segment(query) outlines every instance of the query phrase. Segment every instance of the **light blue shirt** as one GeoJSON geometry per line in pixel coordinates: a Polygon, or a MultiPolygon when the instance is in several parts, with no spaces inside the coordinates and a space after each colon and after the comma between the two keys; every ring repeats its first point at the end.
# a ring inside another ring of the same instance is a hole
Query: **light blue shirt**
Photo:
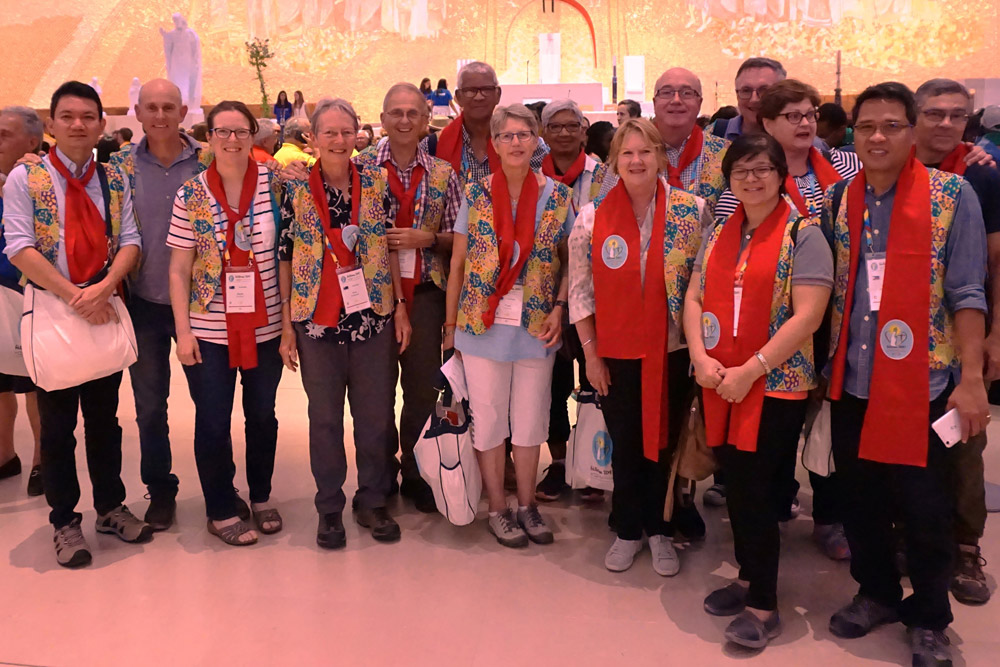
{"type": "MultiPolygon", "coordinates": [[[[4,252],[8,258],[12,258],[26,248],[35,248],[37,239],[34,224],[34,207],[27,183],[27,169],[23,166],[17,166],[11,172],[4,187],[3,232],[7,242],[4,252]]],[[[59,222],[59,241],[56,268],[65,278],[70,279],[65,249],[65,209],[66,181],[52,165],[50,156],[42,158],[43,165],[51,175],[56,197],[59,222]]],[[[120,247],[133,245],[141,248],[141,238],[133,213],[131,188],[124,189],[123,208],[119,241],[120,247]]],[[[86,186],[86,191],[103,218],[105,214],[104,200],[99,177],[96,172],[86,186]]],[[[77,166],[57,148],[59,158],[70,172],[77,172],[77,166]]],[[[90,159],[82,166],[89,169],[90,159]]],[[[105,169],[112,169],[107,165],[103,165],[105,169]]]]}

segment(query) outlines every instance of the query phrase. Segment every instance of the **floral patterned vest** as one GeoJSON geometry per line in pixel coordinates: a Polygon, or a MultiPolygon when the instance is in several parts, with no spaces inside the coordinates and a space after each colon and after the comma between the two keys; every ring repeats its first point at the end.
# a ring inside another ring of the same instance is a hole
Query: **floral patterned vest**
{"type": "Polygon", "coordinates": [[[704,199],[714,218],[714,209],[720,197],[726,188],[725,179],[722,172],[722,162],[730,141],[706,132],[704,136],[701,168],[699,178],[689,186],[692,193],[704,199]]]}

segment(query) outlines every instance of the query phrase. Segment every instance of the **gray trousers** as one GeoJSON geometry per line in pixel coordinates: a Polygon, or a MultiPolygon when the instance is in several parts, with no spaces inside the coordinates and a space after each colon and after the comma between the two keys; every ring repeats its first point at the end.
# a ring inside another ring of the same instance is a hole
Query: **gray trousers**
{"type": "Polygon", "coordinates": [[[987,518],[983,455],[987,442],[985,430],[965,443],[960,442],[954,446],[955,454],[952,458],[952,466],[950,474],[955,506],[955,536],[957,544],[976,546],[983,535],[987,518]]]}
{"type": "Polygon", "coordinates": [[[342,487],[348,474],[344,440],[344,416],[345,396],[349,403],[353,421],[358,477],[358,490],[354,498],[355,507],[362,509],[384,507],[391,483],[387,445],[390,429],[393,423],[397,349],[393,325],[391,321],[382,332],[363,342],[338,343],[311,339],[299,325],[295,328],[303,385],[308,398],[309,440],[311,467],[317,487],[315,504],[320,515],[343,511],[347,501],[342,487]]]}
{"type": "Polygon", "coordinates": [[[403,480],[419,480],[420,476],[414,455],[414,447],[419,438],[428,418],[435,408],[439,393],[434,387],[436,377],[441,366],[441,331],[445,320],[446,294],[431,282],[416,287],[410,314],[412,334],[409,346],[399,358],[400,382],[403,394],[403,401],[398,432],[393,422],[389,435],[391,476],[395,477],[395,473],[401,469],[403,480]],[[395,457],[397,449],[401,450],[400,462],[395,457]]]}

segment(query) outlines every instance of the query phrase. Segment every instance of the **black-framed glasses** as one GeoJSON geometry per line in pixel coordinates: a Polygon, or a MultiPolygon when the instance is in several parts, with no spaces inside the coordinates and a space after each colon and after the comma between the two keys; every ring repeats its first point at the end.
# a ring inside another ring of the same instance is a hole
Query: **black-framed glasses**
{"type": "Polygon", "coordinates": [[[577,122],[571,122],[562,124],[558,123],[551,123],[546,126],[547,131],[555,135],[562,133],[563,131],[574,134],[580,131],[582,127],[581,123],[577,122]]]}
{"type": "Polygon", "coordinates": [[[753,96],[756,92],[757,97],[760,98],[764,95],[769,88],[769,86],[761,86],[756,89],[748,86],[744,86],[736,90],[736,93],[739,99],[745,101],[751,100],[753,96]]]}
{"type": "Polygon", "coordinates": [[[751,173],[759,180],[765,179],[777,170],[772,166],[761,166],[750,169],[744,168],[735,168],[731,170],[729,179],[735,181],[745,181],[751,173]]]}
{"type": "Polygon", "coordinates": [[[460,96],[467,99],[472,99],[481,94],[484,98],[495,94],[499,87],[494,85],[490,86],[466,87],[457,89],[456,93],[460,96]]]}
{"type": "Polygon", "coordinates": [[[857,136],[870,137],[878,130],[880,134],[886,137],[896,136],[913,126],[909,123],[898,121],[889,121],[881,123],[867,122],[855,124],[854,131],[857,136]]]}
{"type": "Polygon", "coordinates": [[[701,98],[701,94],[693,88],[687,86],[683,86],[679,88],[675,88],[670,86],[664,86],[656,91],[654,95],[654,99],[663,99],[670,100],[677,96],[684,100],[692,100],[701,98]]]}
{"type": "Polygon", "coordinates": [[[519,131],[517,132],[505,132],[499,133],[494,137],[498,143],[507,144],[514,142],[513,141],[516,137],[519,143],[526,143],[534,137],[534,133],[527,131],[519,131]]]}
{"type": "Polygon", "coordinates": [[[211,131],[220,139],[223,140],[228,140],[234,133],[238,140],[248,139],[252,134],[250,130],[246,128],[239,128],[235,129],[227,128],[216,128],[211,131]]]}
{"type": "Polygon", "coordinates": [[[958,125],[967,123],[971,115],[965,111],[957,110],[949,112],[941,109],[927,109],[920,112],[928,121],[934,124],[942,124],[946,118],[954,125],[958,125]]]}
{"type": "Polygon", "coordinates": [[[811,109],[805,112],[795,111],[780,113],[777,115],[785,118],[791,125],[799,125],[804,118],[807,122],[812,123],[816,122],[818,115],[817,109],[811,109]]]}

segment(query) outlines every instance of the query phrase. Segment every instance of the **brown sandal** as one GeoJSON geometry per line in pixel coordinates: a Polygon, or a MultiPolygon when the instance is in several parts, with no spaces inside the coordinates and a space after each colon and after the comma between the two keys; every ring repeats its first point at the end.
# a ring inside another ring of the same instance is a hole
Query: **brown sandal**
{"type": "Polygon", "coordinates": [[[207,523],[207,528],[209,533],[218,537],[227,544],[233,546],[246,546],[254,544],[259,540],[256,537],[249,541],[243,541],[239,538],[255,529],[242,520],[223,528],[216,528],[212,520],[210,518],[207,523]]]}
{"type": "Polygon", "coordinates": [[[253,517],[261,533],[268,535],[277,533],[283,529],[283,522],[278,510],[271,508],[262,510],[253,512],[253,517]],[[277,523],[277,528],[267,529],[262,526],[266,523],[277,523]]]}

